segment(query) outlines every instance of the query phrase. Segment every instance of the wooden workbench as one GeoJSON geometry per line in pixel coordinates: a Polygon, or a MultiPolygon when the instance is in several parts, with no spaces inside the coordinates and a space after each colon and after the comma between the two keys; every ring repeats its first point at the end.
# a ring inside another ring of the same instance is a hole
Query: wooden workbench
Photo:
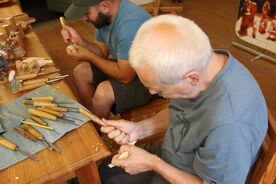
{"type": "MultiPolygon", "coordinates": [[[[67,133],[55,143],[63,151],[59,154],[45,149],[36,154],[41,160],[38,163],[30,159],[26,159],[6,169],[0,171],[0,183],[6,184],[11,183],[60,183],[76,176],[78,176],[80,183],[98,183],[99,179],[97,173],[97,167],[95,162],[111,154],[110,153],[96,132],[91,122],[89,122],[77,129],[67,133]]],[[[24,39],[24,45],[27,52],[27,56],[48,57],[49,56],[37,36],[33,31],[29,31],[24,39]]],[[[7,88],[7,84],[0,84],[0,95],[3,99],[0,100],[0,104],[5,104],[23,95],[23,93],[13,94],[10,93],[7,88]]],[[[0,6],[0,17],[5,16],[14,15],[22,12],[20,8],[16,3],[5,6],[0,6]]],[[[50,86],[58,89],[67,96],[75,100],[77,100],[68,85],[64,81],[60,81],[50,86]]]]}

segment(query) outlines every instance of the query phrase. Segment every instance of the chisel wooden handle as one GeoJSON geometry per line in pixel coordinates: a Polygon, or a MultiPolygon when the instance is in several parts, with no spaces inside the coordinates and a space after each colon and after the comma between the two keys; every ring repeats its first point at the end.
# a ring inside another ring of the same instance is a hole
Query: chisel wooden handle
{"type": "Polygon", "coordinates": [[[36,101],[32,104],[35,106],[57,106],[57,104],[44,102],[38,101],[36,101]]]}
{"type": "Polygon", "coordinates": [[[44,99],[46,100],[44,100],[40,99],[42,100],[24,100],[23,102],[24,104],[33,105],[34,102],[38,102],[51,103],[52,101],[44,99]]]}
{"type": "Polygon", "coordinates": [[[34,136],[36,138],[40,140],[44,139],[43,138],[42,134],[41,134],[35,129],[30,125],[26,124],[24,124],[22,125],[24,129],[34,136]]]}
{"type": "Polygon", "coordinates": [[[23,82],[23,85],[27,85],[37,83],[46,82],[49,80],[46,78],[41,78],[43,79],[38,79],[30,80],[23,82]]]}
{"type": "Polygon", "coordinates": [[[66,24],[66,22],[64,18],[65,17],[60,17],[60,22],[63,28],[66,24]]]}
{"type": "Polygon", "coordinates": [[[52,120],[56,120],[57,118],[57,117],[53,115],[39,110],[31,108],[29,108],[28,111],[30,114],[40,117],[52,120]]]}
{"type": "Polygon", "coordinates": [[[34,115],[32,115],[28,116],[34,121],[37,123],[38,123],[42,125],[47,126],[47,122],[46,122],[40,118],[34,115]]]}
{"type": "Polygon", "coordinates": [[[31,98],[33,100],[41,100],[54,101],[54,97],[52,96],[43,96],[39,97],[35,97],[31,98]]]}
{"type": "Polygon", "coordinates": [[[5,139],[2,137],[0,137],[0,145],[1,145],[11,150],[16,151],[17,149],[17,145],[15,145],[15,144],[11,142],[6,139],[5,139]]]}
{"type": "Polygon", "coordinates": [[[82,108],[80,108],[79,111],[80,113],[88,117],[89,118],[94,122],[100,125],[101,126],[106,126],[106,124],[99,118],[95,115],[82,108]]]}
{"type": "Polygon", "coordinates": [[[15,126],[14,129],[23,136],[35,142],[37,141],[37,138],[33,135],[24,129],[18,126],[15,126]]]}
{"type": "Polygon", "coordinates": [[[33,74],[29,74],[17,76],[15,78],[18,80],[26,80],[31,79],[37,77],[37,74],[35,73],[33,74]]]}
{"type": "Polygon", "coordinates": [[[60,112],[56,111],[46,108],[37,108],[38,110],[52,114],[59,117],[63,117],[64,115],[60,112]]]}
{"type": "Polygon", "coordinates": [[[39,82],[41,83],[37,83],[26,85],[25,85],[20,88],[19,89],[17,92],[21,92],[29,90],[34,89],[38,87],[42,86],[46,84],[45,82],[39,82]]]}
{"type": "Polygon", "coordinates": [[[35,106],[41,106],[39,107],[43,106],[48,107],[48,106],[52,106],[56,107],[58,105],[56,104],[47,102],[37,101],[36,101],[32,104],[35,106]]]}
{"type": "Polygon", "coordinates": [[[45,108],[60,112],[68,112],[68,109],[67,108],[52,106],[42,106],[42,108],[45,108]]]}

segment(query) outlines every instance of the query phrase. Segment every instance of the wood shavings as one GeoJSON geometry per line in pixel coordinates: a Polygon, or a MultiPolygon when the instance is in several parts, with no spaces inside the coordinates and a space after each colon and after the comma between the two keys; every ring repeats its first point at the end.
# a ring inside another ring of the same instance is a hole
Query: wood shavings
{"type": "Polygon", "coordinates": [[[96,146],[95,151],[98,152],[99,150],[99,143],[97,143],[96,146]]]}

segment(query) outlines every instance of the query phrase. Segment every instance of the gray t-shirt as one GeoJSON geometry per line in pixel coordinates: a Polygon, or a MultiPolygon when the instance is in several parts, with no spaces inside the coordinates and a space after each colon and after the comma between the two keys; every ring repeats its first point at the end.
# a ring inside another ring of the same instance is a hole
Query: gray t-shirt
{"type": "Polygon", "coordinates": [[[144,10],[140,7],[127,0],[121,0],[120,6],[116,17],[114,21],[108,26],[96,30],[96,39],[101,42],[105,43],[111,55],[112,59],[116,60],[119,59],[123,59],[128,60],[128,53],[132,42],[139,28],[144,22],[150,18],[150,15],[144,10]]]}
{"type": "Polygon", "coordinates": [[[226,51],[217,50],[216,53],[227,55],[229,58],[223,69],[217,75],[206,90],[196,98],[188,100],[182,99],[176,99],[172,100],[169,107],[170,117],[170,125],[166,133],[162,147],[162,157],[169,163],[181,169],[191,173],[197,175],[209,183],[229,183],[234,184],[244,183],[250,168],[257,156],[258,151],[267,132],[267,110],[265,100],[257,83],[253,77],[245,67],[226,51]]]}

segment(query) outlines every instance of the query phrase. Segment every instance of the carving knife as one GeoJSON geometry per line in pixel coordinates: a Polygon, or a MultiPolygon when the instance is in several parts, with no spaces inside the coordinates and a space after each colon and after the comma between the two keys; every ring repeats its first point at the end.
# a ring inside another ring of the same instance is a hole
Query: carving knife
{"type": "MultiPolygon", "coordinates": [[[[61,75],[59,76],[50,78],[46,78],[36,79],[25,81],[23,82],[23,86],[26,85],[38,83],[43,82],[48,82],[52,80],[58,79],[62,79],[67,77],[70,75],[61,75]]],[[[49,99],[44,99],[45,100],[47,101],[49,99]]],[[[43,101],[43,97],[42,99],[43,101]]]]}
{"type": "Polygon", "coordinates": [[[52,78],[49,80],[45,82],[41,82],[25,85],[23,85],[23,86],[19,88],[17,92],[20,92],[28,90],[34,89],[36,88],[44,85],[47,84],[61,80],[62,80],[66,77],[70,75],[62,75],[64,76],[55,77],[57,78],[52,78]]]}
{"type": "Polygon", "coordinates": [[[36,78],[37,76],[50,74],[55,73],[61,71],[58,69],[55,69],[51,70],[39,73],[29,74],[17,76],[15,78],[18,80],[26,80],[36,78]]]}

